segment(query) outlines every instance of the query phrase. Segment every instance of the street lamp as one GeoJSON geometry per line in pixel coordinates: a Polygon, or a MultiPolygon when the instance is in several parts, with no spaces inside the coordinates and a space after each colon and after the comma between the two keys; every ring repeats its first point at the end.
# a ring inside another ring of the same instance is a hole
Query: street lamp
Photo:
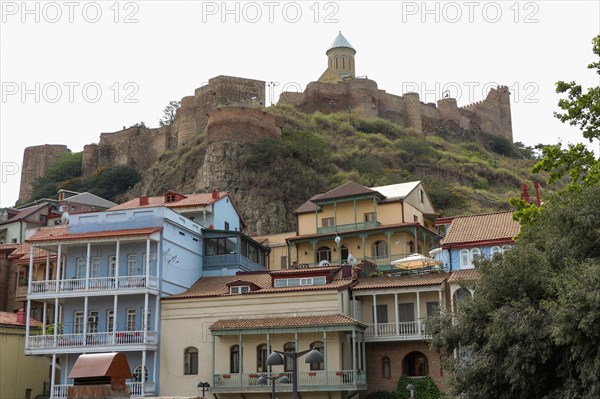
{"type": "Polygon", "coordinates": [[[298,381],[297,362],[298,358],[308,353],[304,363],[317,363],[324,362],[324,357],[317,349],[311,349],[300,352],[289,352],[273,351],[267,358],[266,364],[271,366],[276,365],[284,365],[284,356],[292,358],[292,399],[298,399],[298,388],[297,379],[298,381]]]}
{"type": "Polygon", "coordinates": [[[412,384],[408,384],[406,388],[409,393],[409,398],[414,398],[414,385],[412,384]]]}
{"type": "Polygon", "coordinates": [[[270,376],[260,375],[262,376],[258,378],[257,383],[260,385],[266,385],[269,379],[270,380],[272,381],[272,390],[271,399],[276,399],[275,396],[275,381],[278,380],[280,384],[289,384],[290,382],[289,378],[286,376],[270,376]]]}
{"type": "Polygon", "coordinates": [[[197,387],[202,389],[202,398],[205,398],[205,392],[210,386],[211,385],[207,382],[199,382],[197,386],[197,387]]]}

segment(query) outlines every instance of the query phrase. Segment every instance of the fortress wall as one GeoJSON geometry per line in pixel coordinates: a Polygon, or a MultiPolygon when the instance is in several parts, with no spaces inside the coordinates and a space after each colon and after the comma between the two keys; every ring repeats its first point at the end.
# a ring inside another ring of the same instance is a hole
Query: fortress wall
{"type": "Polygon", "coordinates": [[[83,150],[82,159],[82,176],[91,176],[98,167],[99,153],[99,148],[98,144],[92,143],[94,144],[89,144],[84,146],[83,150]]]}
{"type": "Polygon", "coordinates": [[[379,90],[379,117],[390,120],[392,122],[397,123],[404,126],[406,125],[405,118],[405,108],[404,99],[400,96],[395,95],[386,93],[384,90],[379,90]]]}
{"type": "Polygon", "coordinates": [[[437,101],[437,107],[439,111],[440,119],[441,123],[452,128],[456,128],[460,127],[460,112],[458,108],[456,99],[452,98],[445,98],[437,101]]]}
{"type": "Polygon", "coordinates": [[[42,145],[28,147],[24,150],[20,185],[19,198],[18,202],[27,201],[31,196],[34,182],[45,173],[48,168],[52,166],[61,155],[72,152],[64,145],[57,145],[46,144],[42,145]]]}
{"type": "Polygon", "coordinates": [[[303,112],[308,113],[313,113],[317,111],[327,114],[340,111],[346,110],[349,105],[349,99],[348,86],[344,83],[333,84],[320,82],[310,82],[307,86],[299,103],[293,104],[303,112]]]}
{"type": "Polygon", "coordinates": [[[482,101],[467,105],[460,110],[462,116],[466,118],[473,118],[483,132],[503,137],[512,142],[513,141],[512,132],[512,124],[510,106],[510,94],[507,86],[500,86],[495,89],[491,89],[485,99],[482,101]]]}
{"type": "Polygon", "coordinates": [[[373,118],[378,116],[379,112],[379,93],[376,81],[365,79],[355,79],[346,81],[343,83],[346,85],[349,98],[348,101],[353,113],[355,113],[363,118],[373,118]]]}
{"type": "Polygon", "coordinates": [[[403,97],[405,106],[405,119],[406,127],[417,129],[419,131],[423,131],[421,109],[421,105],[418,93],[405,93],[403,97]]]}
{"type": "Polygon", "coordinates": [[[267,113],[261,109],[235,106],[219,108],[210,113],[208,118],[207,135],[207,143],[222,142],[255,143],[259,138],[270,137],[277,138],[281,137],[281,130],[276,126],[274,116],[267,113]]]}

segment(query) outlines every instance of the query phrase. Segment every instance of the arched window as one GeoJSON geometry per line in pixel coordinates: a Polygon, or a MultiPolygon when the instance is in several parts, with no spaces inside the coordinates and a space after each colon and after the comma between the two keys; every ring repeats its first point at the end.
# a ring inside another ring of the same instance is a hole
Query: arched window
{"type": "Polygon", "coordinates": [[[148,381],[148,369],[145,367],[143,367],[143,374],[142,371],[142,366],[141,364],[135,367],[133,374],[135,382],[142,382],[142,377],[144,381],[148,381]]]}
{"type": "Polygon", "coordinates": [[[239,369],[240,363],[240,349],[239,345],[234,345],[230,347],[230,373],[239,373],[240,367],[239,369]]]}
{"type": "Polygon", "coordinates": [[[263,372],[267,371],[267,363],[266,365],[268,355],[267,350],[267,345],[265,344],[261,344],[257,346],[257,372],[263,372]]]}
{"type": "Polygon", "coordinates": [[[385,355],[382,359],[382,378],[388,379],[391,378],[391,365],[390,358],[386,356],[385,355]]]}
{"type": "Polygon", "coordinates": [[[345,63],[345,57],[342,57],[342,64],[343,64],[342,68],[345,69],[346,68],[345,63]]]}
{"type": "Polygon", "coordinates": [[[423,353],[414,351],[407,354],[403,361],[403,375],[406,375],[410,377],[424,376],[428,375],[428,364],[427,357],[423,353]]]}
{"type": "Polygon", "coordinates": [[[337,70],[338,68],[338,59],[336,56],[335,61],[335,66],[337,70]]]}
{"type": "MultiPolygon", "coordinates": [[[[294,364],[293,359],[291,356],[283,356],[285,357],[284,370],[285,372],[289,372],[293,371],[294,364]]],[[[283,348],[285,353],[291,353],[295,352],[295,344],[292,342],[287,342],[289,343],[285,343],[283,348]]]]}
{"type": "Polygon", "coordinates": [[[471,261],[474,262],[481,258],[481,252],[479,248],[474,248],[472,249],[471,250],[471,261]]]}
{"type": "Polygon", "coordinates": [[[317,262],[320,263],[321,261],[325,261],[330,262],[331,260],[331,252],[330,248],[326,246],[322,246],[317,249],[317,262]]]}
{"type": "MultiPolygon", "coordinates": [[[[315,349],[319,351],[323,356],[325,356],[324,351],[324,346],[323,342],[319,341],[315,341],[310,344],[310,349],[315,349]]],[[[310,370],[324,370],[324,362],[320,362],[318,363],[310,363],[310,370]]]]}
{"type": "Polygon", "coordinates": [[[493,258],[495,254],[500,254],[502,253],[502,249],[498,246],[493,246],[491,249],[491,257],[493,258]]]}
{"type": "Polygon", "coordinates": [[[457,303],[457,304],[464,301],[472,296],[470,291],[469,290],[464,288],[459,288],[455,293],[455,303],[457,303]]]}
{"type": "Polygon", "coordinates": [[[184,351],[184,375],[194,375],[198,374],[198,349],[195,347],[187,347],[184,351]]]}
{"type": "Polygon", "coordinates": [[[469,250],[467,249],[462,249],[460,252],[460,265],[461,269],[471,267],[470,256],[469,250]]]}
{"type": "Polygon", "coordinates": [[[349,61],[349,68],[352,69],[352,59],[350,56],[349,61]]]}
{"type": "Polygon", "coordinates": [[[388,255],[388,246],[387,242],[382,240],[379,240],[372,244],[372,257],[378,258],[387,257],[388,255]]]}

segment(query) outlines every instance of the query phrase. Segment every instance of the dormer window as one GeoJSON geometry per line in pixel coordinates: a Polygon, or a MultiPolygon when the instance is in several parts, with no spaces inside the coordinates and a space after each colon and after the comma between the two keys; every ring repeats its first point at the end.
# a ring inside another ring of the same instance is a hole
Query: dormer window
{"type": "Polygon", "coordinates": [[[168,203],[175,202],[176,198],[175,194],[167,194],[165,197],[165,203],[168,203]]]}
{"type": "Polygon", "coordinates": [[[230,289],[229,293],[232,294],[242,294],[250,292],[250,286],[245,285],[241,285],[239,286],[231,286],[230,289]]]}

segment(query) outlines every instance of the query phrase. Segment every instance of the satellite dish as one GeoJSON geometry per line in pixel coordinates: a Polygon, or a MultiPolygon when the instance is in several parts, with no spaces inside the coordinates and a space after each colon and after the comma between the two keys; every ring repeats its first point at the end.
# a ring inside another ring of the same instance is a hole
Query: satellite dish
{"type": "Polygon", "coordinates": [[[69,218],[69,213],[67,212],[63,212],[60,219],[63,225],[68,224],[69,218]]]}
{"type": "Polygon", "coordinates": [[[337,245],[339,245],[341,241],[341,237],[340,237],[336,235],[335,239],[333,240],[335,241],[337,245]]]}
{"type": "Polygon", "coordinates": [[[352,264],[356,262],[356,260],[352,254],[353,253],[350,253],[347,258],[347,263],[352,265],[354,265],[352,264]]]}
{"type": "Polygon", "coordinates": [[[329,262],[326,260],[322,260],[321,262],[320,260],[319,266],[329,266],[329,262]]]}

